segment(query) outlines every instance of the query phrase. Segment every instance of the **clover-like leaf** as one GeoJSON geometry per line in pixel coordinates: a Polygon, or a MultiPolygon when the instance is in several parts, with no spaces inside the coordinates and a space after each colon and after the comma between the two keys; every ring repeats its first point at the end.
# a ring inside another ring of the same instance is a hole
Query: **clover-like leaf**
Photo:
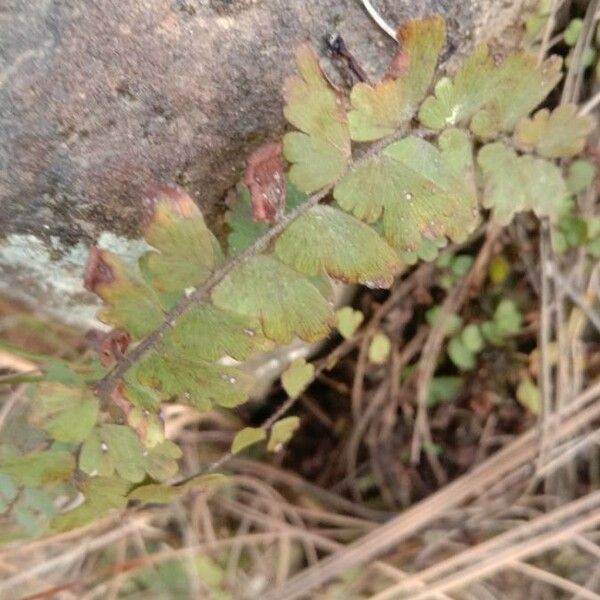
{"type": "Polygon", "coordinates": [[[579,153],[584,149],[587,137],[594,127],[595,121],[591,115],[577,115],[577,106],[573,104],[567,104],[556,107],[551,113],[548,109],[542,109],[536,112],[532,118],[522,119],[517,125],[514,135],[515,144],[523,151],[534,151],[544,157],[553,158],[570,157],[579,153]]]}
{"type": "Polygon", "coordinates": [[[300,419],[296,416],[291,416],[278,420],[273,424],[267,446],[268,451],[276,452],[286,443],[290,440],[294,433],[300,425],[300,419]]]}
{"type": "Polygon", "coordinates": [[[143,444],[147,448],[151,448],[156,446],[160,443],[164,441],[164,424],[159,415],[155,413],[151,413],[149,410],[140,408],[139,406],[133,406],[126,415],[127,424],[133,429],[143,444]]]}
{"type": "Polygon", "coordinates": [[[85,277],[85,287],[99,296],[104,302],[104,306],[98,311],[97,316],[99,320],[129,332],[134,338],[141,338],[153,331],[162,321],[164,315],[159,298],[152,288],[145,282],[137,271],[123,262],[116,256],[108,251],[92,247],[90,251],[85,277]]]}
{"type": "Polygon", "coordinates": [[[213,361],[227,355],[237,360],[245,360],[258,349],[265,349],[267,344],[262,335],[261,327],[258,320],[218,308],[210,304],[201,304],[193,307],[181,316],[169,333],[165,336],[164,345],[169,351],[191,360],[200,359],[208,361],[213,361]]]}
{"type": "Polygon", "coordinates": [[[539,415],[540,413],[542,399],[540,390],[538,386],[534,384],[528,376],[525,376],[520,382],[516,390],[516,397],[520,404],[534,415],[539,415]]]}
{"type": "Polygon", "coordinates": [[[238,432],[233,439],[231,447],[231,453],[236,454],[248,447],[266,439],[267,435],[265,430],[261,428],[247,427],[238,432]]]}
{"type": "Polygon", "coordinates": [[[474,324],[468,324],[461,333],[460,338],[463,345],[472,353],[478,353],[484,348],[484,340],[479,327],[474,324]]]}
{"type": "Polygon", "coordinates": [[[47,450],[34,452],[14,457],[0,458],[0,474],[8,476],[17,484],[32,487],[41,487],[47,484],[52,484],[65,481],[71,477],[75,468],[75,460],[72,455],[64,450],[51,448],[47,450]]]}
{"type": "Polygon", "coordinates": [[[461,327],[463,322],[461,317],[459,315],[443,311],[440,306],[434,306],[427,311],[425,315],[428,323],[433,327],[440,328],[447,335],[455,335],[461,327]]]}
{"type": "Polygon", "coordinates": [[[252,385],[251,377],[235,368],[173,354],[165,354],[155,353],[136,365],[126,376],[126,390],[129,385],[139,385],[156,390],[166,399],[174,397],[201,410],[210,410],[214,404],[227,407],[234,407],[246,401],[252,385]]]}
{"type": "Polygon", "coordinates": [[[427,98],[422,105],[419,112],[419,119],[425,126],[436,129],[468,123],[475,117],[472,126],[473,131],[479,135],[487,137],[501,131],[510,131],[519,119],[525,116],[542,101],[559,80],[561,63],[559,58],[551,57],[538,66],[536,57],[524,52],[513,54],[497,65],[490,55],[487,46],[482,45],[477,47],[452,79],[445,77],[439,80],[435,87],[435,95],[427,98]]]}
{"type": "Polygon", "coordinates": [[[464,343],[460,336],[456,336],[451,338],[448,345],[448,355],[454,364],[461,370],[466,371],[474,369],[476,365],[476,356],[464,343]]]}
{"type": "Polygon", "coordinates": [[[428,406],[433,407],[444,402],[450,402],[456,399],[459,394],[464,383],[462,377],[456,376],[437,376],[432,378],[427,402],[428,406]]]}
{"type": "Polygon", "coordinates": [[[84,386],[74,388],[52,383],[41,383],[36,388],[36,394],[29,415],[29,421],[46,432],[56,441],[70,443],[80,442],[87,438],[96,423],[99,409],[98,401],[91,390],[84,386]]]}
{"type": "Polygon", "coordinates": [[[359,141],[372,141],[389,135],[412,118],[430,86],[445,36],[445,23],[441,17],[432,17],[427,19],[410,21],[403,25],[398,32],[400,50],[392,65],[397,73],[389,73],[385,79],[377,84],[359,83],[353,87],[351,94],[352,109],[348,115],[352,139],[359,141]]]}
{"type": "Polygon", "coordinates": [[[408,265],[414,265],[420,260],[430,262],[436,259],[439,255],[439,250],[447,245],[447,239],[444,237],[429,239],[422,236],[417,249],[412,251],[400,251],[399,254],[400,258],[408,265]]]}
{"type": "Polygon", "coordinates": [[[333,278],[349,283],[360,283],[375,288],[386,288],[390,286],[401,265],[399,258],[392,248],[369,226],[347,214],[331,206],[319,205],[312,208],[290,224],[276,242],[275,253],[285,263],[304,273],[315,275],[325,272],[333,278]]]}
{"type": "Polygon", "coordinates": [[[289,175],[292,182],[302,191],[313,192],[337,180],[344,172],[350,156],[350,138],[346,112],[341,98],[325,78],[320,68],[317,56],[310,46],[304,45],[297,50],[296,59],[300,75],[287,79],[284,86],[284,97],[286,101],[284,112],[286,119],[300,131],[287,133],[283,138],[284,156],[292,165],[289,175]]]}
{"type": "Polygon", "coordinates": [[[82,446],[79,458],[79,468],[90,476],[100,475],[98,476],[109,477],[116,471],[121,478],[132,482],[140,482],[145,476],[145,471],[143,467],[142,447],[139,440],[133,430],[126,426],[113,424],[106,424],[95,429],[82,446]]]}
{"type": "MultiPolygon", "coordinates": [[[[414,136],[410,136],[385,148],[380,155],[370,158],[358,165],[336,186],[334,195],[341,207],[368,223],[376,222],[383,212],[383,229],[386,240],[395,248],[401,251],[417,251],[421,245],[423,237],[430,239],[446,236],[457,242],[463,241],[472,230],[478,220],[477,201],[470,179],[464,176],[464,170],[469,162],[470,147],[468,143],[457,144],[458,139],[448,140],[448,147],[441,146],[441,151],[428,142],[414,136]]],[[[466,136],[461,132],[455,136],[466,136]]]]}
{"type": "Polygon", "coordinates": [[[586,190],[590,186],[591,186],[596,176],[597,170],[595,166],[592,162],[583,159],[579,159],[573,161],[569,166],[566,182],[568,190],[571,194],[578,194],[586,190]]]}
{"type": "Polygon", "coordinates": [[[154,288],[161,294],[178,296],[187,288],[202,282],[222,259],[222,253],[216,239],[207,227],[200,211],[189,195],[183,190],[175,186],[161,186],[151,190],[146,198],[146,211],[147,217],[142,230],[145,240],[157,251],[149,251],[140,258],[140,265],[145,276],[154,288]]]}
{"type": "Polygon", "coordinates": [[[57,516],[51,523],[51,529],[55,531],[67,531],[85,525],[90,522],[99,519],[112,510],[124,507],[127,502],[127,493],[132,484],[118,477],[89,477],[82,482],[80,489],[85,499],[84,503],[74,509],[57,516]]]}
{"type": "Polygon", "coordinates": [[[212,474],[200,475],[191,479],[180,485],[150,484],[139,486],[132,490],[128,495],[128,500],[135,500],[146,503],[169,504],[184,494],[191,489],[196,488],[210,489],[223,486],[227,483],[228,479],[225,475],[216,473],[212,474]]]}
{"type": "Polygon", "coordinates": [[[507,57],[497,68],[497,81],[493,95],[486,103],[484,108],[475,114],[471,122],[471,129],[475,134],[484,139],[493,137],[501,132],[512,131],[519,120],[530,113],[542,101],[561,79],[562,75],[561,71],[562,61],[559,57],[553,56],[545,60],[542,64],[538,66],[536,56],[524,52],[520,52],[507,57]]]}
{"type": "Polygon", "coordinates": [[[296,336],[306,341],[315,341],[327,335],[333,322],[333,313],[329,304],[314,285],[305,277],[271,256],[260,255],[251,258],[235,269],[213,290],[212,298],[215,304],[221,308],[259,319],[266,337],[278,343],[288,343],[296,336]]]}
{"type": "Polygon", "coordinates": [[[307,363],[304,358],[298,358],[292,362],[290,366],[285,370],[281,377],[282,385],[289,397],[294,398],[298,397],[314,379],[315,369],[311,363],[307,363]]]}
{"type": "Polygon", "coordinates": [[[349,306],[347,306],[340,309],[336,312],[337,328],[341,335],[346,339],[352,338],[354,334],[363,321],[364,319],[364,315],[361,311],[356,310],[349,306]]]}
{"type": "Polygon", "coordinates": [[[511,270],[511,266],[508,260],[502,255],[496,255],[490,262],[488,270],[488,277],[493,284],[498,285],[504,283],[510,274],[511,270]]]}
{"type": "Polygon", "coordinates": [[[440,129],[468,122],[478,109],[485,105],[495,91],[496,83],[491,75],[494,71],[494,62],[490,55],[487,46],[481,45],[476,48],[463,64],[452,80],[448,77],[443,77],[436,83],[433,96],[426,98],[419,111],[419,118],[422,124],[433,129],[440,129]]]}
{"type": "Polygon", "coordinates": [[[182,453],[179,447],[169,440],[165,440],[152,448],[144,449],[142,453],[142,465],[147,474],[153,479],[159,481],[164,481],[171,478],[177,474],[178,470],[177,459],[181,458],[182,453]]]}
{"type": "Polygon", "coordinates": [[[371,363],[378,364],[385,364],[390,354],[392,346],[389,337],[381,332],[376,333],[371,342],[368,351],[368,356],[371,363]]]}
{"type": "Polygon", "coordinates": [[[522,316],[513,301],[509,299],[503,299],[496,308],[494,314],[494,323],[500,336],[509,336],[518,334],[521,328],[522,320],[522,316]]]}
{"type": "Polygon", "coordinates": [[[494,217],[498,222],[504,225],[508,224],[517,211],[532,210],[539,216],[555,217],[560,213],[566,197],[566,187],[560,170],[553,164],[543,159],[530,156],[518,156],[514,150],[500,141],[485,146],[479,151],[478,160],[484,175],[484,206],[493,209],[494,217]]]}
{"type": "Polygon", "coordinates": [[[79,469],[91,476],[111,477],[116,472],[122,479],[134,483],[142,481],[147,474],[151,477],[161,481],[174,475],[177,471],[177,464],[174,460],[180,457],[181,453],[180,449],[167,439],[151,448],[145,448],[132,429],[124,425],[110,424],[105,424],[96,428],[83,444],[79,457],[79,469]]]}

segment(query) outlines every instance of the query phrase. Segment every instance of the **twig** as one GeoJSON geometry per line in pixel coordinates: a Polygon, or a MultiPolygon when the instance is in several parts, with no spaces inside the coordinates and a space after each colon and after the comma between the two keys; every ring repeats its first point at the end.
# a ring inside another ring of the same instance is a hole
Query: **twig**
{"type": "Polygon", "coordinates": [[[0,430],[2,429],[10,413],[21,399],[26,391],[26,385],[21,385],[11,392],[9,396],[7,397],[0,410],[0,430]]]}
{"type": "Polygon", "coordinates": [[[538,65],[541,64],[550,46],[550,38],[555,26],[556,18],[556,14],[565,0],[553,0],[546,24],[545,25],[544,31],[538,55],[538,65]]]}
{"type": "Polygon", "coordinates": [[[577,599],[600,600],[600,595],[553,573],[547,571],[524,562],[515,561],[508,564],[508,567],[530,577],[559,588],[563,590],[577,595],[577,599]]]}
{"type": "MultiPolygon", "coordinates": [[[[340,543],[330,539],[320,534],[309,531],[299,529],[284,522],[277,521],[262,513],[230,499],[224,498],[221,501],[226,508],[234,509],[237,514],[244,514],[254,521],[263,525],[274,527],[278,531],[288,531],[301,539],[304,537],[325,550],[334,551],[342,547],[340,543]]],[[[373,566],[386,576],[396,581],[402,581],[409,577],[409,575],[387,563],[376,561],[373,566]]],[[[450,600],[446,594],[441,593],[433,595],[439,599],[450,600]]],[[[417,587],[424,584],[417,583],[417,587]]]]}
{"type": "Polygon", "coordinates": [[[30,579],[36,577],[49,573],[54,571],[62,565],[68,564],[89,553],[100,549],[130,535],[134,531],[147,527],[148,517],[137,517],[117,528],[95,538],[91,538],[75,547],[44,562],[39,563],[29,569],[23,569],[15,575],[6,579],[0,583],[0,597],[12,597],[7,592],[14,589],[30,579]]]}
{"type": "Polygon", "coordinates": [[[600,90],[582,106],[578,112],[578,116],[584,116],[588,114],[594,110],[600,103],[600,90]]]}
{"type": "MultiPolygon", "coordinates": [[[[326,559],[289,580],[276,594],[268,594],[261,600],[293,600],[317,588],[346,570],[365,563],[397,546],[401,542],[438,518],[447,511],[486,491],[489,487],[528,463],[535,457],[537,450],[537,432],[533,428],[468,473],[456,479],[437,492],[326,559]]],[[[600,403],[596,402],[583,411],[585,406],[598,399],[600,392],[600,383],[596,383],[563,409],[552,417],[552,424],[562,424],[555,431],[556,443],[568,438],[576,431],[600,415],[600,403]]]]}
{"type": "Polygon", "coordinates": [[[381,29],[390,37],[397,42],[396,34],[396,30],[389,24],[385,20],[379,12],[375,8],[372,4],[370,0],[361,0],[363,6],[369,15],[377,25],[381,29]]]}
{"type": "Polygon", "coordinates": [[[547,271],[554,279],[558,285],[585,314],[600,334],[600,316],[590,305],[573,287],[560,273],[558,269],[550,262],[547,267],[547,271]]]}
{"type": "Polygon", "coordinates": [[[552,400],[553,394],[552,376],[549,355],[552,338],[550,301],[551,293],[550,284],[551,276],[547,269],[550,264],[551,247],[548,221],[544,219],[540,224],[539,252],[541,265],[540,300],[540,319],[539,340],[538,344],[540,356],[540,368],[541,410],[538,422],[540,438],[540,449],[538,457],[538,469],[544,466],[548,447],[549,425],[553,404],[552,400]]]}
{"type": "Polygon", "coordinates": [[[595,17],[598,11],[600,4],[600,0],[591,0],[588,4],[582,30],[579,36],[573,52],[572,60],[566,75],[561,98],[561,104],[577,101],[583,78],[582,59],[586,49],[590,46],[594,33],[594,27],[595,17]]]}
{"type": "Polygon", "coordinates": [[[490,222],[487,227],[485,240],[470,271],[464,279],[448,294],[441,307],[441,323],[432,328],[423,348],[421,357],[417,369],[417,413],[411,446],[411,460],[415,465],[419,460],[423,442],[428,442],[425,447],[430,463],[440,484],[447,478],[431,448],[431,434],[428,423],[427,402],[431,383],[446,334],[443,321],[449,315],[455,314],[467,299],[469,294],[478,284],[485,272],[485,268],[491,257],[494,245],[502,231],[501,227],[494,222],[490,222]]]}
{"type": "MultiPolygon", "coordinates": [[[[384,303],[380,306],[371,319],[362,339],[370,338],[387,312],[394,306],[398,299],[409,293],[415,286],[420,277],[427,276],[434,269],[432,265],[425,263],[411,273],[409,277],[399,284],[397,288],[384,303]]],[[[297,402],[298,398],[288,397],[276,410],[273,414],[262,423],[261,428],[268,432],[271,426],[289,410],[297,402]]],[[[213,472],[225,465],[233,456],[232,452],[228,452],[206,468],[192,474],[177,483],[178,484],[184,483],[199,475],[213,472]]],[[[319,376],[323,371],[328,370],[330,362],[326,357],[315,369],[315,378],[319,376]]],[[[349,351],[354,345],[349,343],[343,347],[349,351]]],[[[351,342],[350,339],[345,342],[351,342]]]]}
{"type": "Polygon", "coordinates": [[[425,590],[409,595],[411,600],[424,600],[435,593],[441,591],[446,592],[463,586],[472,581],[489,575],[511,564],[517,560],[528,558],[560,543],[564,543],[575,535],[596,526],[600,521],[600,490],[554,510],[522,525],[466,550],[439,563],[414,574],[414,582],[409,578],[374,596],[371,600],[389,600],[398,598],[398,593],[415,587],[418,580],[429,583],[425,590]]]}

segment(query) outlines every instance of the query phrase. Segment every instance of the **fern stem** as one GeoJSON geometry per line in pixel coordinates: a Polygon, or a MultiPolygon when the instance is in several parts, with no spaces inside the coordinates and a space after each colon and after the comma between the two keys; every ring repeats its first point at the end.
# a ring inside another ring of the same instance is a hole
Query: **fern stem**
{"type": "MultiPolygon", "coordinates": [[[[167,331],[174,326],[177,320],[189,307],[206,300],[214,288],[230,273],[250,258],[266,250],[274,239],[282,233],[290,224],[325,198],[335,187],[336,181],[317,192],[285,216],[243,252],[231,259],[222,267],[214,273],[188,296],[184,296],[171,310],[167,312],[162,323],[119,361],[116,366],[99,381],[96,387],[96,393],[102,401],[108,403],[114,390],[122,378],[133,365],[146,356],[158,345],[167,331]]],[[[350,161],[347,168],[340,178],[344,177],[358,165],[367,160],[391,143],[405,136],[407,131],[402,129],[374,144],[354,162],[350,161]]],[[[417,131],[410,132],[416,135],[428,135],[427,131],[417,131]]]]}
{"type": "Polygon", "coordinates": [[[189,307],[206,299],[212,290],[232,271],[253,256],[267,249],[269,245],[289,224],[318,203],[329,194],[333,187],[333,183],[314,195],[283,218],[244,251],[229,261],[220,269],[216,271],[200,286],[188,296],[184,296],[171,310],[167,312],[163,321],[159,326],[126,355],[119,362],[98,384],[96,390],[101,399],[108,400],[112,392],[120,380],[133,365],[144,357],[155,348],[167,331],[174,326],[177,320],[189,307]]]}

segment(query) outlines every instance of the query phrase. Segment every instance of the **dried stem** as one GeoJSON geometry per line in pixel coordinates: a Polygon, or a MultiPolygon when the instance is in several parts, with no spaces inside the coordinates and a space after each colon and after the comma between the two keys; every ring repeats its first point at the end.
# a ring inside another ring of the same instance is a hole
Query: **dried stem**
{"type": "MultiPolygon", "coordinates": [[[[475,496],[480,495],[496,483],[532,461],[537,453],[537,432],[533,428],[468,473],[458,478],[439,491],[319,563],[292,578],[276,593],[263,596],[263,600],[293,600],[317,588],[348,569],[367,562],[397,546],[401,542],[442,516],[475,496]]],[[[559,443],[600,416],[600,404],[596,402],[585,408],[600,396],[600,384],[596,384],[579,395],[574,401],[552,416],[551,425],[562,425],[553,429],[555,437],[553,443],[559,443]]]]}
{"type": "Polygon", "coordinates": [[[428,422],[427,409],[427,402],[431,383],[446,334],[443,321],[444,317],[456,313],[467,299],[469,294],[479,283],[492,254],[493,247],[502,230],[496,223],[490,222],[487,228],[485,240],[470,271],[464,279],[449,293],[441,307],[442,323],[432,328],[421,353],[422,357],[417,368],[417,414],[411,448],[411,462],[418,463],[422,446],[424,442],[428,458],[439,482],[443,483],[446,478],[437,458],[431,450],[431,435],[428,422]]]}

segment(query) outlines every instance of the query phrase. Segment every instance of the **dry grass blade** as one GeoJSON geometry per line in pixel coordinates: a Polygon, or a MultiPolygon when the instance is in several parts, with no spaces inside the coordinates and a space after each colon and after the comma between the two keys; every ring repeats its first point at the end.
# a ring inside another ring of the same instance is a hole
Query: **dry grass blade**
{"type": "MultiPolygon", "coordinates": [[[[555,546],[569,541],[575,535],[600,524],[600,490],[561,507],[530,522],[524,524],[465,551],[414,575],[415,578],[429,583],[426,589],[410,595],[410,600],[423,600],[440,591],[445,592],[491,574],[519,560],[530,557],[555,546]]],[[[400,592],[408,592],[414,583],[409,577],[403,582],[393,586],[374,596],[372,600],[386,600],[397,599],[400,592]]]]}
{"type": "MultiPolygon", "coordinates": [[[[445,481],[446,477],[436,457],[431,453],[431,434],[428,422],[427,411],[427,404],[431,383],[446,334],[443,326],[433,327],[424,345],[417,371],[417,414],[411,448],[411,459],[413,463],[418,462],[422,446],[425,441],[428,458],[437,478],[440,483],[445,481]]],[[[467,299],[471,290],[478,288],[492,255],[493,248],[502,231],[496,223],[492,222],[487,227],[485,240],[469,273],[448,295],[441,307],[441,315],[451,315],[457,312],[467,299]]]]}
{"type": "MultiPolygon", "coordinates": [[[[385,553],[424,527],[442,516],[448,511],[479,495],[514,471],[531,462],[537,454],[537,431],[530,430],[470,472],[452,482],[436,493],[324,560],[289,580],[280,590],[266,595],[263,600],[293,600],[319,587],[345,571],[385,553]]],[[[551,417],[550,425],[555,426],[560,423],[561,427],[555,430],[553,442],[557,443],[569,438],[575,432],[600,416],[600,403],[596,402],[586,409],[586,405],[597,399],[600,392],[600,384],[596,384],[584,392],[572,403],[551,417]]]]}
{"type": "Polygon", "coordinates": [[[529,564],[516,561],[507,565],[511,569],[518,571],[530,577],[544,582],[568,592],[576,594],[579,599],[595,600],[600,600],[600,595],[597,594],[564,578],[529,564]]]}
{"type": "Polygon", "coordinates": [[[93,538],[84,538],[83,542],[68,550],[30,568],[21,571],[0,583],[0,598],[13,596],[14,592],[10,592],[29,580],[46,575],[63,566],[74,562],[79,558],[93,552],[106,547],[124,538],[137,531],[146,529],[149,525],[149,516],[134,517],[128,522],[123,523],[119,528],[111,529],[106,533],[93,538]]]}
{"type": "MultiPolygon", "coordinates": [[[[474,579],[488,574],[505,566],[511,562],[531,556],[571,539],[574,534],[584,531],[600,523],[600,490],[560,507],[532,521],[523,524],[447,559],[414,575],[415,580],[425,581],[431,584],[427,590],[420,591],[416,596],[411,596],[411,600],[423,600],[433,591],[446,590],[464,585],[474,579]]],[[[400,592],[408,592],[415,583],[409,578],[375,596],[372,600],[388,600],[400,592]]]]}

